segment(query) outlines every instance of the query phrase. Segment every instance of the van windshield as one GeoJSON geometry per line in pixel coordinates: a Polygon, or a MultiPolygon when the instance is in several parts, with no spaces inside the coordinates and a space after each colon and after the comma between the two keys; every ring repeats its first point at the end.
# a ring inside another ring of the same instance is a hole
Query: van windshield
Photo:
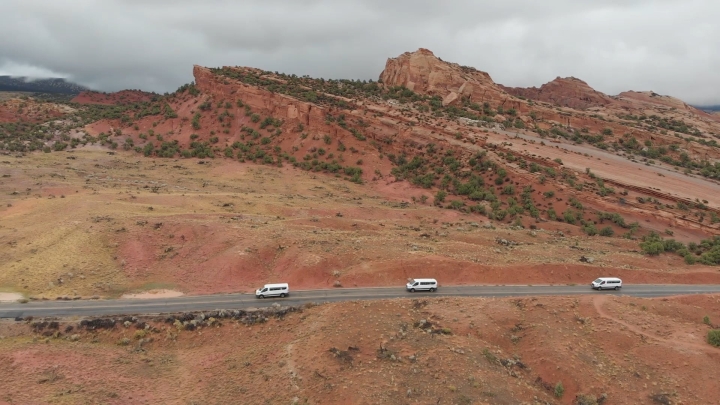
{"type": "Polygon", "coordinates": [[[599,278],[595,280],[594,283],[601,283],[603,280],[600,278],[599,278]]]}

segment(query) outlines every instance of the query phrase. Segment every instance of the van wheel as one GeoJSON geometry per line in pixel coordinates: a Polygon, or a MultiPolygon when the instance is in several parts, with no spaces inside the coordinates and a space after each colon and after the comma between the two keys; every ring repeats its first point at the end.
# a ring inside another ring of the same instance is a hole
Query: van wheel
{"type": "Polygon", "coordinates": [[[263,299],[266,297],[264,295],[260,295],[259,298],[263,299]]]}
{"type": "Polygon", "coordinates": [[[283,298],[285,298],[286,294],[285,293],[281,293],[280,297],[283,298]]]}
{"type": "Polygon", "coordinates": [[[415,290],[416,289],[412,288],[411,287],[410,292],[415,292],[415,290]]]}
{"type": "Polygon", "coordinates": [[[435,292],[436,289],[435,288],[431,288],[430,291],[431,292],[435,292]]]}
{"type": "Polygon", "coordinates": [[[619,291],[619,287],[617,286],[613,289],[617,291],[618,289],[619,291]]]}

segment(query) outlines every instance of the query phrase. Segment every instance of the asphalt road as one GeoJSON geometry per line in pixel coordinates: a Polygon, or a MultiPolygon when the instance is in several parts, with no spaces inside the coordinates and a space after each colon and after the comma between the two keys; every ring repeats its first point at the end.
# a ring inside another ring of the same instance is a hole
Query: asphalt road
{"type": "Polygon", "coordinates": [[[151,314],[214,310],[219,309],[241,309],[267,307],[276,302],[286,306],[294,306],[312,302],[316,303],[345,301],[427,297],[509,297],[532,296],[552,296],[590,294],[624,295],[638,297],[656,297],[691,294],[720,293],[720,285],[626,285],[619,291],[594,291],[587,285],[580,286],[455,286],[441,287],[435,292],[406,292],[403,287],[395,288],[341,288],[337,289],[292,291],[287,298],[274,298],[258,299],[252,294],[225,294],[179,297],[163,299],[129,299],[81,301],[37,301],[24,304],[16,303],[0,303],[0,318],[32,317],[74,317],[151,314]]]}

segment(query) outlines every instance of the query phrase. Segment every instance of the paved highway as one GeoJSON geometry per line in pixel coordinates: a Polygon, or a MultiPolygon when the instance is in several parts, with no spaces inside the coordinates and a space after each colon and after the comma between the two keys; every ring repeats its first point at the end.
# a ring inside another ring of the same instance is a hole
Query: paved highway
{"type": "Polygon", "coordinates": [[[252,294],[223,294],[179,297],[163,299],[132,299],[65,301],[37,301],[24,304],[16,303],[0,303],[0,318],[32,317],[75,317],[171,313],[223,309],[241,309],[267,307],[276,302],[286,306],[294,306],[312,302],[316,303],[361,300],[371,300],[401,298],[442,297],[501,297],[578,295],[583,294],[595,294],[624,295],[638,297],[656,297],[691,294],[720,293],[720,285],[626,285],[619,291],[594,291],[588,286],[526,286],[455,286],[441,287],[435,292],[405,292],[404,287],[394,288],[345,288],[317,290],[291,291],[290,297],[258,299],[252,294]]]}

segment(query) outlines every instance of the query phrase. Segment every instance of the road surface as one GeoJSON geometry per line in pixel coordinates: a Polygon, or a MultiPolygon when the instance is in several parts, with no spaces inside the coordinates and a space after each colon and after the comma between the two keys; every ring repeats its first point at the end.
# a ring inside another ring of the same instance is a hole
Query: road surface
{"type": "Polygon", "coordinates": [[[179,297],[160,299],[128,299],[80,301],[37,301],[24,304],[16,303],[0,303],[0,318],[32,317],[79,317],[170,313],[224,309],[240,309],[266,307],[276,302],[286,306],[296,306],[311,302],[317,303],[362,300],[370,300],[402,298],[437,297],[502,297],[578,295],[583,294],[600,294],[623,295],[638,297],[656,297],[691,294],[720,293],[720,285],[631,285],[623,287],[621,291],[594,291],[588,285],[574,286],[455,286],[441,287],[435,292],[406,292],[403,287],[361,288],[344,288],[320,290],[291,291],[290,297],[258,299],[253,294],[223,294],[179,297]]]}

